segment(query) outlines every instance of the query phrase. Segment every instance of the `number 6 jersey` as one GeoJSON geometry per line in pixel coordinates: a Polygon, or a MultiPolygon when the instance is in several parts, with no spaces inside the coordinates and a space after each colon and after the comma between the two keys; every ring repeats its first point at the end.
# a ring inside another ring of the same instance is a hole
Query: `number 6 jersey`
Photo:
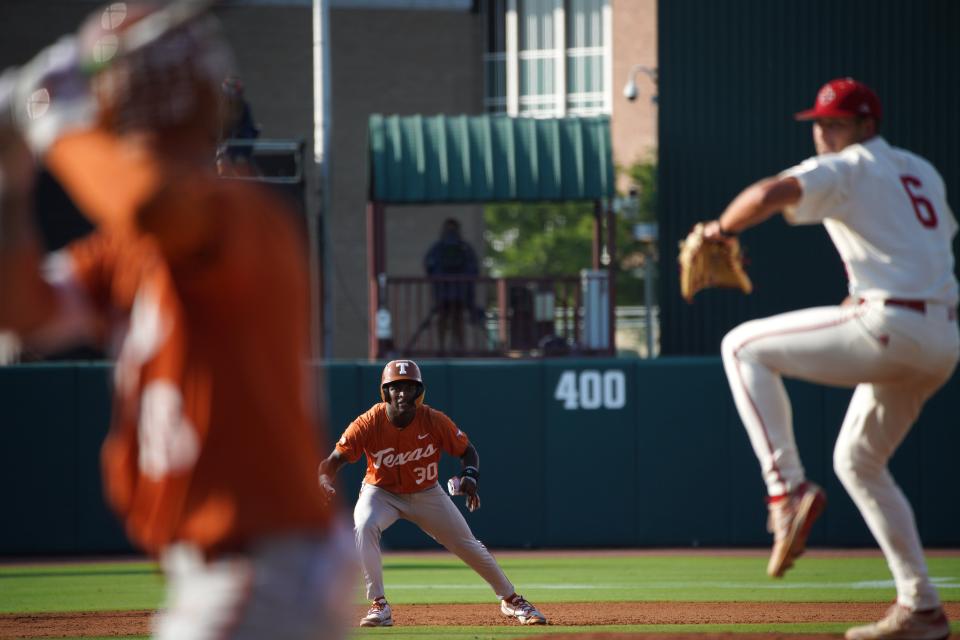
{"type": "Polygon", "coordinates": [[[367,469],[363,482],[397,494],[420,492],[437,484],[439,458],[442,450],[457,458],[463,455],[469,443],[468,437],[443,413],[426,405],[418,406],[416,415],[409,425],[401,429],[394,426],[387,417],[385,403],[378,403],[357,418],[349,425],[336,445],[336,451],[349,462],[356,462],[364,453],[367,458],[367,469]]]}
{"type": "Polygon", "coordinates": [[[918,299],[950,305],[956,305],[958,296],[951,242],[957,231],[957,223],[947,202],[943,180],[932,164],[913,153],[891,146],[879,135],[864,143],[851,145],[840,152],[811,158],[779,175],[797,177],[804,191],[800,203],[783,211],[786,219],[793,224],[811,224],[823,222],[846,267],[851,296],[868,299],[918,299]]]}

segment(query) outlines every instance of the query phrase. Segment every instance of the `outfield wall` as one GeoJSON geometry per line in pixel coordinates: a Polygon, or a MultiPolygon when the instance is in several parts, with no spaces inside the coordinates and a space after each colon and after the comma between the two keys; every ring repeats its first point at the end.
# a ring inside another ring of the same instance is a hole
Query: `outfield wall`
{"type": "MultiPolygon", "coordinates": [[[[768,544],[759,469],[736,414],[718,358],[666,358],[655,360],[436,361],[423,363],[428,403],[448,413],[471,437],[481,454],[483,509],[466,517],[479,538],[491,547],[756,546],[768,544]]],[[[130,550],[123,533],[101,501],[98,448],[107,429],[109,368],[102,364],[24,365],[0,369],[3,446],[0,450],[0,485],[4,497],[0,531],[0,555],[98,553],[130,550]]],[[[912,502],[926,545],[960,547],[960,484],[955,467],[960,444],[960,374],[932,400],[892,462],[891,469],[912,502]]],[[[831,471],[831,450],[851,392],[792,382],[787,385],[793,403],[798,444],[810,478],[825,486],[831,503],[810,539],[813,545],[846,546],[873,545],[868,532],[831,471]]],[[[376,401],[380,365],[352,362],[325,364],[333,425],[330,443],[348,422],[376,401]]],[[[400,521],[384,535],[385,548],[430,548],[436,544],[413,526],[400,521]]],[[[360,462],[342,470],[338,482],[342,494],[353,499],[364,471],[360,462]]],[[[440,466],[441,480],[458,470],[457,460],[446,458],[440,466]]]]}

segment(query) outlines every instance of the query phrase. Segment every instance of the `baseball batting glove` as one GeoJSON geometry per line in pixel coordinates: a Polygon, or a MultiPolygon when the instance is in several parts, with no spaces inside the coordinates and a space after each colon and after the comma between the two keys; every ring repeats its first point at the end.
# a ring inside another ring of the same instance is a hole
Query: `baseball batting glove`
{"type": "Polygon", "coordinates": [[[697,223],[680,245],[679,260],[681,295],[690,304],[695,294],[705,288],[714,287],[739,288],[744,294],[752,293],[752,282],[743,267],[743,259],[739,241],[735,236],[724,236],[717,239],[704,237],[705,223],[697,223]]]}
{"type": "Polygon", "coordinates": [[[469,511],[472,512],[480,508],[480,500],[478,492],[479,476],[479,471],[474,467],[468,466],[457,476],[452,477],[448,482],[448,491],[451,496],[460,495],[466,495],[466,505],[469,511]]]}
{"type": "Polygon", "coordinates": [[[330,477],[322,473],[318,475],[318,483],[321,490],[321,495],[325,503],[329,503],[336,494],[336,490],[330,477]]]}

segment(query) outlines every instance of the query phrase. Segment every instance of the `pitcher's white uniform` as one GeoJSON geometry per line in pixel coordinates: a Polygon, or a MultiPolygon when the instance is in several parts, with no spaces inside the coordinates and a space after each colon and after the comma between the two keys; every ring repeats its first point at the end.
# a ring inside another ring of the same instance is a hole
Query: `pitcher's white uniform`
{"type": "Polygon", "coordinates": [[[938,607],[939,598],[928,578],[919,537],[910,506],[886,467],[889,459],[916,419],[925,401],[951,377],[960,353],[956,311],[958,292],[951,244],[958,227],[947,201],[943,181],[929,161],[892,146],[877,136],[839,152],[814,157],[780,174],[797,178],[802,187],[802,199],[783,213],[791,224],[823,223],[847,267],[852,304],[807,309],[744,323],[726,335],[722,347],[723,361],[738,410],[760,462],[770,496],[794,490],[805,478],[794,440],[791,411],[781,375],[824,384],[856,388],[834,450],[834,468],[885,553],[896,582],[899,603],[917,610],[938,607]]]}

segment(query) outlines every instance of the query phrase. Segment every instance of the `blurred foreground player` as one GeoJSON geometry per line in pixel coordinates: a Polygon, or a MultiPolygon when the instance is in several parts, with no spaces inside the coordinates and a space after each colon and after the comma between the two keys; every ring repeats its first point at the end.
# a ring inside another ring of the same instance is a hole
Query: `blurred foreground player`
{"type": "Polygon", "coordinates": [[[176,3],[159,8],[117,2],[91,16],[75,38],[64,38],[21,70],[5,74],[0,85],[0,221],[0,329],[11,329],[32,348],[56,348],[75,341],[101,340],[116,352],[113,425],[101,452],[107,498],[136,544],[159,557],[167,579],[167,599],[153,626],[154,637],[166,639],[342,639],[354,571],[352,540],[336,526],[334,512],[314,483],[321,449],[314,381],[308,372],[308,277],[302,242],[281,202],[258,185],[217,179],[212,160],[218,132],[217,87],[228,71],[229,55],[211,16],[190,12],[194,4],[176,3]],[[44,260],[31,226],[32,152],[43,160],[98,230],[44,260]]]}

